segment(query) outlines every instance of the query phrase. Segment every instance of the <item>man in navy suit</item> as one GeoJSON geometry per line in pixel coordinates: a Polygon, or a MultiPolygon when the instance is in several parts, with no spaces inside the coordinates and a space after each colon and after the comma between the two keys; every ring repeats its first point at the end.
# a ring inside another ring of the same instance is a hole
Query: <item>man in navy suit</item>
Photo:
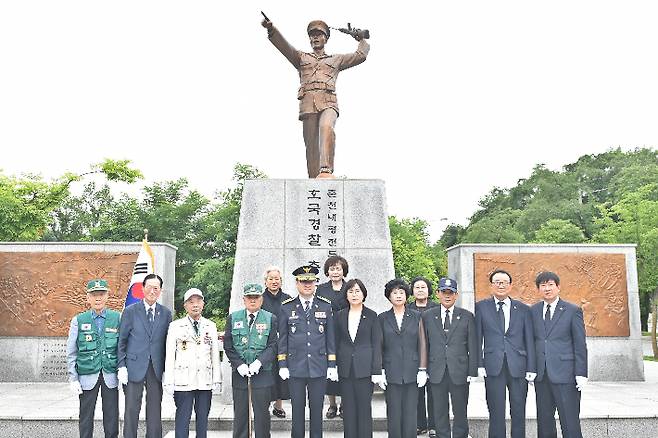
{"type": "Polygon", "coordinates": [[[478,374],[485,378],[486,398],[489,411],[489,438],[506,438],[505,410],[507,390],[509,391],[510,409],[512,425],[511,430],[512,438],[525,438],[525,411],[527,392],[527,380],[533,380],[536,375],[534,338],[529,307],[521,302],[510,298],[512,283],[511,275],[503,270],[496,270],[489,275],[492,297],[477,302],[475,306],[475,317],[478,345],[483,348],[482,353],[478,358],[478,374]]]}
{"type": "Polygon", "coordinates": [[[580,392],[587,382],[587,355],[586,336],[582,309],[559,298],[560,280],[554,272],[542,272],[536,277],[535,284],[544,299],[531,307],[531,313],[535,338],[537,374],[535,385],[537,413],[538,438],[556,438],[557,433],[554,415],[557,408],[563,438],[582,438],[579,416],[580,410],[580,392]]]}
{"type": "Polygon", "coordinates": [[[169,325],[172,320],[171,311],[157,302],[162,290],[162,278],[154,274],[148,274],[143,281],[144,299],[126,308],[123,312],[119,332],[118,357],[118,379],[124,385],[125,403],[124,426],[124,438],[136,438],[140,410],[144,386],[146,386],[146,438],[162,438],[161,412],[162,390],[162,376],[164,371],[166,338],[169,325]]]}

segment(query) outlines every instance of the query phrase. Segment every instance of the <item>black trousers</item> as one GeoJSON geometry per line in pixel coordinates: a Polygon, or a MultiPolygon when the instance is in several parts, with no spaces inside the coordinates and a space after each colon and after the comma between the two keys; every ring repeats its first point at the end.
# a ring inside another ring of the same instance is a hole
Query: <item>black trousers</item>
{"type": "Polygon", "coordinates": [[[535,381],[535,385],[537,413],[537,436],[540,438],[557,438],[557,430],[554,416],[557,408],[563,438],[582,438],[582,435],[579,416],[580,410],[580,401],[581,395],[575,386],[575,382],[567,384],[557,384],[551,382],[545,373],[541,381],[535,381]]]}
{"type": "Polygon", "coordinates": [[[310,415],[310,438],[322,438],[322,411],[327,381],[325,377],[311,378],[300,378],[290,377],[289,382],[289,389],[292,407],[292,427],[291,438],[305,438],[305,417],[306,395],[308,389],[308,395],[310,415]]]}
{"type": "Polygon", "coordinates": [[[368,438],[373,436],[372,415],[372,405],[373,385],[370,376],[365,378],[344,377],[340,377],[341,404],[343,408],[343,416],[344,438],[368,438]]]}
{"type": "Polygon", "coordinates": [[[149,366],[144,380],[140,382],[129,382],[124,386],[125,402],[124,425],[123,434],[124,438],[137,438],[138,422],[144,388],[146,385],[146,438],[162,438],[161,404],[163,391],[161,381],[157,378],[151,362],[149,366]]]}
{"type": "Polygon", "coordinates": [[[418,388],[416,383],[400,384],[388,383],[385,392],[388,434],[389,438],[415,438],[417,423],[414,419],[416,418],[416,411],[418,406],[417,401],[419,397],[418,393],[425,390],[425,388],[418,388]]]}
{"type": "MultiPolygon", "coordinates": [[[[251,395],[252,412],[254,423],[254,434],[255,438],[270,438],[270,423],[269,404],[272,392],[272,386],[266,387],[252,388],[251,395]]],[[[233,438],[247,438],[249,429],[249,415],[248,411],[249,407],[249,394],[247,388],[237,388],[234,386],[232,391],[233,395],[233,406],[234,410],[233,429],[233,438]]]]}
{"type": "Polygon", "coordinates": [[[96,384],[91,390],[83,390],[83,393],[79,395],[80,406],[79,423],[79,434],[81,438],[92,438],[94,427],[94,414],[98,393],[100,388],[102,401],[103,423],[104,433],[106,438],[117,438],[119,433],[118,418],[118,388],[108,388],[104,381],[102,370],[96,384]]]}
{"type": "Polygon", "coordinates": [[[417,411],[417,428],[422,430],[433,429],[435,428],[435,424],[433,412],[433,400],[429,382],[423,387],[418,390],[417,411]]]}
{"type": "Polygon", "coordinates": [[[208,420],[212,398],[212,390],[194,390],[192,391],[174,391],[174,399],[176,407],[175,422],[175,438],[189,438],[189,429],[192,410],[194,409],[196,418],[195,423],[196,438],[207,438],[208,420]]]}
{"type": "Polygon", "coordinates": [[[506,438],[506,425],[505,418],[507,393],[509,393],[509,399],[511,419],[511,438],[525,438],[525,414],[527,391],[527,382],[524,376],[516,378],[510,375],[506,358],[505,357],[500,374],[496,376],[489,376],[485,377],[486,398],[489,414],[489,438],[506,438]]]}
{"type": "Polygon", "coordinates": [[[451,381],[447,368],[441,381],[436,384],[432,383],[431,388],[434,405],[434,414],[437,437],[442,438],[451,438],[451,430],[449,414],[449,406],[452,405],[453,419],[453,431],[452,438],[467,438],[469,430],[467,416],[467,407],[469,392],[469,383],[457,385],[451,381]]]}

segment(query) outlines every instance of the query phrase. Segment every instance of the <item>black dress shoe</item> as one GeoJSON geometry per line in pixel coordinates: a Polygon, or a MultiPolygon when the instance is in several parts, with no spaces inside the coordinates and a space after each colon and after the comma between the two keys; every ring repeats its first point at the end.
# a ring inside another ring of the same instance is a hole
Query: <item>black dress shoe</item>
{"type": "Polygon", "coordinates": [[[277,417],[280,418],[285,418],[286,416],[286,414],[284,410],[283,409],[279,409],[275,407],[274,407],[272,411],[272,414],[277,417]]]}
{"type": "Polygon", "coordinates": [[[419,428],[417,428],[417,435],[421,435],[427,433],[428,431],[427,429],[419,428]]]}
{"type": "Polygon", "coordinates": [[[337,415],[337,406],[333,405],[334,406],[329,406],[329,407],[326,413],[326,418],[328,419],[332,419],[336,417],[337,415]]]}
{"type": "Polygon", "coordinates": [[[434,429],[430,429],[429,432],[429,438],[435,438],[436,436],[436,431],[434,429]]]}

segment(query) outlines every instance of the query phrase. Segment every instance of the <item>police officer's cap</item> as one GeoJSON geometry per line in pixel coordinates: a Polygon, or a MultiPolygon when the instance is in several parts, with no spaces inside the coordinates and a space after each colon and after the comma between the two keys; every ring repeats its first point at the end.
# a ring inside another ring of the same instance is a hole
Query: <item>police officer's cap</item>
{"type": "Polygon", "coordinates": [[[326,35],[327,39],[330,37],[330,31],[329,27],[324,21],[320,20],[312,20],[308,25],[307,30],[307,34],[309,34],[310,36],[311,31],[316,30],[323,32],[326,35]]]}
{"type": "Polygon", "coordinates": [[[301,281],[315,281],[319,278],[317,276],[319,273],[319,269],[316,267],[308,265],[300,267],[293,271],[293,276],[295,276],[296,280],[301,281]]]}
{"type": "Polygon", "coordinates": [[[440,291],[450,291],[454,293],[458,292],[457,291],[457,282],[453,279],[446,277],[444,277],[439,280],[439,284],[438,289],[440,291]]]}
{"type": "Polygon", "coordinates": [[[108,291],[108,283],[106,280],[100,279],[94,279],[89,281],[88,282],[86,288],[87,293],[106,291],[108,291]]]}
{"type": "Polygon", "coordinates": [[[253,283],[249,283],[244,286],[243,292],[243,296],[262,296],[263,294],[263,289],[261,285],[253,283]]]}

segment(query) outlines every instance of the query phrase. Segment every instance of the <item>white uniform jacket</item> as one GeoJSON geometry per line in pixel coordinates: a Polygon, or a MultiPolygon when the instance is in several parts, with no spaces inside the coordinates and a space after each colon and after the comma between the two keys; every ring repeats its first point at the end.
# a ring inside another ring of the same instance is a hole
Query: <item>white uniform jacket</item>
{"type": "Polygon", "coordinates": [[[199,318],[199,336],[196,335],[193,326],[192,319],[188,316],[170,322],[166,344],[166,354],[164,378],[163,385],[174,385],[174,391],[211,390],[214,383],[221,383],[222,379],[219,356],[219,346],[217,329],[214,322],[203,317],[199,318]]]}

